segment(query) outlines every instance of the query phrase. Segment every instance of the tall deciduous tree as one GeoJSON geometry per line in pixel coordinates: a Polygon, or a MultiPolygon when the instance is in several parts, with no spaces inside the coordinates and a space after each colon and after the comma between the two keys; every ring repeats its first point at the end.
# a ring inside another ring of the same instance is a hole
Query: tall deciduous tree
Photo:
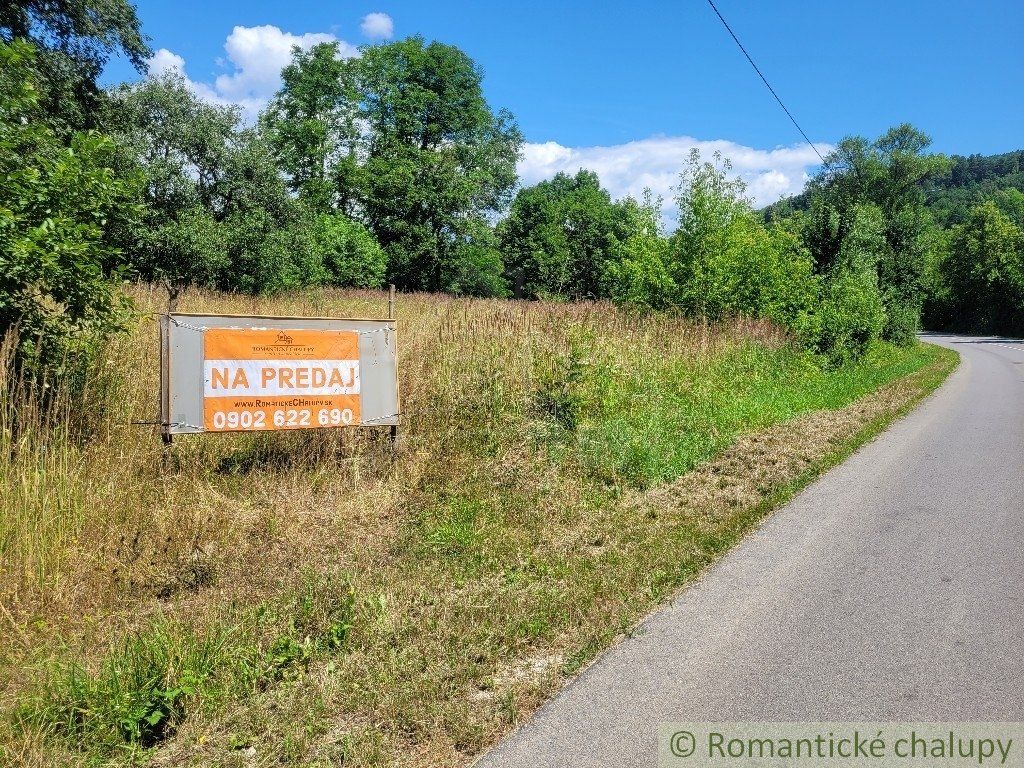
{"type": "Polygon", "coordinates": [[[826,159],[826,165],[810,185],[811,211],[805,236],[820,272],[827,272],[833,268],[844,249],[849,250],[849,244],[844,244],[855,228],[864,205],[869,204],[881,212],[885,249],[877,258],[877,275],[886,310],[886,337],[902,343],[911,340],[916,329],[924,296],[923,279],[929,260],[927,232],[930,226],[930,218],[925,208],[924,186],[931,180],[949,172],[949,162],[944,156],[925,153],[930,144],[930,138],[907,123],[891,129],[873,142],[860,137],[845,138],[826,159]]]}
{"type": "Polygon", "coordinates": [[[37,87],[41,92],[40,106],[46,120],[62,132],[95,126],[102,94],[96,81],[111,55],[123,54],[139,72],[144,72],[150,51],[134,6],[127,0],[5,0],[0,5],[0,40],[10,42],[17,37],[32,42],[39,51],[36,63],[37,87]]]}
{"type": "Polygon", "coordinates": [[[257,292],[318,282],[324,277],[303,208],[288,193],[269,148],[256,131],[241,126],[238,109],[208,104],[197,97],[178,74],[171,73],[113,90],[106,120],[128,151],[128,164],[139,164],[146,176],[147,225],[136,230],[130,247],[131,263],[144,277],[178,283],[192,283],[257,292]]]}
{"type": "Polygon", "coordinates": [[[679,227],[669,241],[669,272],[678,288],[676,304],[690,314],[713,318],[738,314],[772,319],[803,334],[815,334],[808,327],[808,313],[813,310],[818,286],[813,276],[810,256],[792,234],[777,226],[766,228],[753,211],[742,180],[730,178],[730,163],[716,154],[713,162],[703,161],[698,150],[693,150],[681,175],[676,198],[679,209],[679,227]]]}
{"type": "Polygon", "coordinates": [[[282,169],[287,175],[291,189],[296,192],[319,214],[338,210],[351,215],[357,206],[360,190],[357,150],[360,137],[358,128],[359,98],[356,60],[341,58],[337,42],[319,44],[307,52],[295,47],[292,60],[282,71],[283,85],[261,117],[261,125],[282,169]]]}
{"type": "Polygon", "coordinates": [[[501,260],[490,232],[489,220],[506,206],[516,181],[516,165],[522,138],[508,112],[494,113],[485,100],[481,89],[482,72],[465,53],[455,47],[414,37],[394,43],[366,48],[359,62],[359,84],[366,159],[362,166],[362,208],[366,221],[389,256],[389,276],[404,288],[492,294],[502,292],[501,260]]]}

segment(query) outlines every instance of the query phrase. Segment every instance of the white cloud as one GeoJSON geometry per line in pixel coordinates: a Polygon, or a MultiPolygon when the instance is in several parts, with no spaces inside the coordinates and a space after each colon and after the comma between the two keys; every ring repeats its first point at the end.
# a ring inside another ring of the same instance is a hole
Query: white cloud
{"type": "MultiPolygon", "coordinates": [[[[759,207],[800,191],[808,179],[808,171],[820,161],[812,149],[804,144],[767,150],[752,148],[726,140],[701,140],[686,136],[670,137],[658,136],[612,146],[568,147],[553,141],[525,144],[518,171],[524,187],[553,176],[560,171],[572,173],[583,167],[597,172],[603,184],[616,199],[629,195],[639,198],[646,187],[664,199],[664,211],[668,219],[673,219],[672,196],[679,174],[692,148],[698,148],[706,160],[717,150],[733,162],[733,174],[748,183],[748,193],[759,207]]],[[[251,123],[281,85],[280,71],[290,60],[293,45],[306,50],[321,42],[337,42],[342,57],[359,56],[358,48],[328,33],[291,34],[271,25],[250,27],[236,26],[224,43],[227,60],[218,59],[218,65],[232,69],[209,82],[190,80],[185,73],[185,59],[165,48],[158,49],[149,60],[150,74],[158,75],[172,70],[185,76],[191,88],[202,98],[214,103],[239,105],[246,120],[251,123]]],[[[363,17],[361,28],[366,37],[391,37],[394,23],[387,14],[376,12],[363,17]]],[[[816,146],[823,155],[832,148],[825,143],[816,146]]]]}
{"type": "MultiPolygon", "coordinates": [[[[733,163],[732,175],[747,182],[747,193],[759,207],[801,190],[809,177],[808,170],[820,162],[813,149],[806,144],[765,150],[752,148],[726,140],[699,140],[689,136],[648,138],[618,145],[571,148],[552,141],[525,144],[518,168],[522,185],[530,185],[551,177],[560,171],[574,173],[582,167],[594,171],[615,199],[629,195],[639,199],[645,188],[664,198],[664,212],[669,220],[674,219],[673,188],[692,148],[697,148],[708,161],[716,150],[733,163]]],[[[823,154],[831,149],[830,145],[818,144],[817,149],[823,154]]]]}
{"type": "MultiPolygon", "coordinates": [[[[246,121],[252,122],[281,84],[280,73],[282,68],[290,62],[293,45],[307,51],[319,43],[338,42],[340,56],[349,57],[359,55],[356,47],[328,33],[309,33],[298,35],[286,32],[272,24],[252,27],[236,26],[224,43],[228,61],[218,60],[219,64],[231,67],[231,71],[217,76],[212,83],[188,79],[190,86],[202,98],[215,103],[239,105],[246,121]]],[[[155,75],[175,70],[185,76],[185,60],[167,49],[160,49],[149,59],[150,73],[155,75]]]]}
{"type": "Polygon", "coordinates": [[[164,48],[155,51],[148,61],[149,73],[154,76],[159,76],[169,72],[184,73],[185,59],[164,48]]]}
{"type": "Polygon", "coordinates": [[[381,12],[372,12],[363,17],[360,27],[362,34],[371,39],[390,39],[393,35],[394,29],[393,20],[388,14],[381,12]]]}

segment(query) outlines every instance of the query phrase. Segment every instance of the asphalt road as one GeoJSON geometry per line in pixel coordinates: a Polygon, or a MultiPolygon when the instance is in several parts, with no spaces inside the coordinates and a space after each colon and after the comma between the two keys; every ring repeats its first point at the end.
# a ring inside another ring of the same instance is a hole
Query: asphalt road
{"type": "Polygon", "coordinates": [[[609,651],[478,763],[489,768],[614,767],[655,765],[658,724],[668,721],[776,720],[781,721],[1024,721],[1024,341],[933,335],[929,340],[957,349],[963,361],[943,386],[920,407],[799,494],[671,604],[651,615],[636,634],[609,651]]]}

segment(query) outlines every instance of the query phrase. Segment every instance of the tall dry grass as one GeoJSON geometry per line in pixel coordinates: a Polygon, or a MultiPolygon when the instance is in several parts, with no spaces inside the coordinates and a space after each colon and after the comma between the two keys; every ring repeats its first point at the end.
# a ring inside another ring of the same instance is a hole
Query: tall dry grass
{"type": "MultiPolygon", "coordinates": [[[[132,332],[109,342],[82,397],[73,399],[55,381],[43,410],[39,392],[11,377],[12,339],[0,351],[0,473],[0,609],[8,629],[23,637],[29,625],[72,623],[101,609],[199,584],[204,561],[244,561],[255,534],[344,509],[353,514],[373,514],[415,489],[416,476],[433,463],[457,472],[458,452],[505,440],[508,451],[519,449],[501,433],[524,428],[536,403],[537,378],[553,378],[575,340],[587,335],[588,343],[623,367],[640,357],[712,359],[724,348],[758,337],[779,344],[779,334],[764,326],[743,321],[714,328],[686,321],[646,318],[620,313],[607,304],[556,304],[457,299],[426,295],[403,295],[398,303],[403,452],[394,458],[379,429],[296,434],[183,437],[175,445],[172,472],[161,469],[161,444],[154,426],[158,393],[158,333],[156,317],[165,303],[161,289],[138,285],[132,292],[140,314],[132,332]]],[[[193,291],[181,295],[178,310],[238,314],[379,317],[386,315],[386,295],[376,292],[324,290],[266,300],[193,291]]]]}
{"type": "MultiPolygon", "coordinates": [[[[102,692],[124,685],[117,670],[131,658],[164,659],[171,667],[223,636],[237,646],[202,663],[221,694],[180,694],[161,723],[163,764],[246,763],[238,743],[278,762],[345,761],[354,765],[446,765],[463,762],[532,707],[558,674],[570,672],[703,561],[699,530],[691,521],[662,521],[655,539],[649,510],[618,503],[626,494],[688,470],[746,431],[817,408],[834,407],[922,364],[924,358],[893,351],[846,372],[822,373],[770,325],[742,320],[712,326],[679,318],[637,316],[601,303],[557,304],[402,295],[397,304],[402,436],[397,450],[381,428],[181,437],[164,462],[156,420],[159,290],[139,285],[131,290],[140,314],[132,332],[110,341],[81,399],[59,391],[44,398],[7,375],[0,385],[0,709],[10,713],[34,700],[34,714],[19,727],[0,725],[0,757],[13,755],[26,764],[72,765],[94,759],[145,760],[140,752],[105,752],[114,729],[93,743],[65,715],[80,704],[47,705],[39,685],[57,669],[74,669],[94,721],[107,717],[102,692]],[[343,584],[352,594],[342,650],[328,621],[321,637],[303,637],[302,594],[343,594],[320,583],[343,584]],[[229,680],[236,658],[274,673],[229,680]]],[[[179,297],[180,311],[377,318],[386,313],[385,293],[323,290],[265,300],[193,291],[179,297]]],[[[165,683],[146,678],[158,699],[165,683]]],[[[10,341],[2,359],[10,372],[10,341]]]]}

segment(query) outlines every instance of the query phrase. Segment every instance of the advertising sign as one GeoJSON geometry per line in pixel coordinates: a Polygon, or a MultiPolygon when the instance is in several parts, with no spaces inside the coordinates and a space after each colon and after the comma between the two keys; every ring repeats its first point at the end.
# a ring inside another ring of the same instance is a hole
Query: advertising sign
{"type": "Polygon", "coordinates": [[[394,425],[398,423],[396,331],[394,320],[339,320],[319,318],[279,318],[208,316],[170,314],[162,320],[162,421],[168,434],[296,429],[366,425],[394,425]]]}

